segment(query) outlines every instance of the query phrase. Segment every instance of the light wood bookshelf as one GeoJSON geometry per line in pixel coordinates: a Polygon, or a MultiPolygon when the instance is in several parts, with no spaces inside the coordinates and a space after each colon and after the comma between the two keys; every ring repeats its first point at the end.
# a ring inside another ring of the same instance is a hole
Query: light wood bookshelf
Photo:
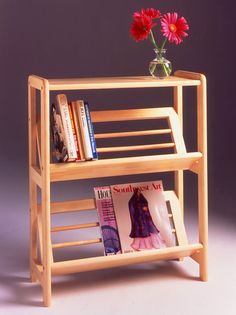
{"type": "Polygon", "coordinates": [[[30,74],[28,82],[29,164],[30,227],[30,269],[32,282],[39,281],[42,287],[44,305],[49,306],[51,302],[51,276],[127,265],[152,261],[176,259],[181,260],[185,257],[190,257],[199,264],[199,272],[201,281],[207,281],[208,273],[208,232],[207,169],[207,122],[206,79],[204,75],[197,73],[182,71],[177,71],[174,75],[164,80],[157,80],[150,77],[117,77],[66,79],[47,79],[30,74]],[[100,224],[96,222],[51,228],[51,216],[60,213],[79,211],[96,208],[94,199],[69,200],[58,202],[51,202],[51,184],[55,182],[139,174],[154,173],[158,172],[174,172],[174,191],[165,191],[165,199],[169,202],[171,210],[170,217],[173,219],[178,245],[174,247],[109,256],[103,256],[54,262],[53,257],[53,250],[59,248],[95,244],[101,242],[101,238],[80,241],[51,244],[51,233],[68,230],[94,227],[100,224]],[[50,92],[74,90],[160,88],[170,88],[173,92],[173,104],[169,107],[135,109],[91,111],[92,120],[94,124],[101,122],[146,120],[148,125],[149,119],[167,119],[169,127],[165,129],[130,131],[104,132],[95,134],[96,139],[107,138],[131,137],[131,145],[115,147],[98,147],[98,153],[122,151],[145,151],[148,155],[102,159],[88,162],[56,163],[51,163],[50,140],[50,92]],[[184,228],[183,215],[184,196],[183,191],[183,170],[194,172],[198,178],[198,219],[199,241],[192,244],[188,242],[184,228]],[[183,137],[183,87],[196,87],[197,93],[197,152],[187,152],[183,137]],[[168,134],[172,137],[169,143],[136,145],[132,145],[132,137],[149,135],[153,134],[168,134]],[[148,150],[172,148],[174,153],[149,155],[148,150]],[[39,189],[41,193],[41,203],[38,202],[39,189]],[[39,100],[35,94],[39,93],[39,100]]]}

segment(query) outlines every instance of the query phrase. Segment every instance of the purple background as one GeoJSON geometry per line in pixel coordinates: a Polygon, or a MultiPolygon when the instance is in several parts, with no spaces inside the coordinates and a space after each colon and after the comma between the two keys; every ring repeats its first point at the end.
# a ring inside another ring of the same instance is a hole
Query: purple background
{"type": "MultiPolygon", "coordinates": [[[[236,217],[233,213],[235,201],[235,113],[235,91],[234,84],[235,62],[235,1],[191,1],[187,0],[165,1],[147,1],[131,0],[127,1],[95,0],[80,1],[76,0],[22,0],[0,0],[0,63],[1,75],[0,138],[1,148],[0,163],[1,167],[0,184],[0,206],[1,214],[0,245],[5,254],[1,264],[10,272],[16,270],[27,270],[28,258],[28,176],[27,95],[27,78],[30,73],[50,78],[137,75],[146,75],[148,62],[153,58],[152,45],[147,41],[136,43],[128,35],[133,12],[143,7],[158,7],[162,12],[176,11],[188,19],[190,27],[190,35],[180,46],[168,45],[168,59],[172,61],[174,70],[181,69],[204,73],[208,80],[208,138],[209,160],[209,205],[210,215],[223,212],[232,222],[236,217]]],[[[123,94],[110,92],[100,93],[91,93],[90,98],[94,108],[101,106],[105,100],[107,106],[116,106],[124,101],[129,102],[136,100],[138,106],[152,102],[154,97],[161,101],[166,101],[164,93],[159,95],[153,91],[147,92],[137,92],[138,100],[130,89],[123,94]]],[[[60,192],[66,193],[68,197],[74,197],[73,193],[86,191],[95,184],[85,180],[82,184],[58,185],[55,195],[60,198],[60,192]]],[[[185,120],[185,134],[192,134],[192,122],[185,120]]],[[[189,192],[196,184],[192,178],[187,177],[189,192]]],[[[141,180],[156,179],[153,175],[143,176],[141,180]]],[[[191,103],[194,96],[193,92],[185,98],[191,103]]],[[[97,180],[97,184],[106,184],[112,182],[108,178],[105,182],[97,180]]],[[[125,181],[137,181],[138,177],[133,176],[125,181]]],[[[194,111],[190,108],[188,114],[192,117],[194,111]]],[[[187,136],[188,148],[192,145],[187,136]]],[[[3,284],[6,275],[1,275],[3,284]]],[[[191,205],[191,197],[186,201],[191,205]]],[[[123,178],[118,182],[124,182],[123,178]]]]}
{"type": "MultiPolygon", "coordinates": [[[[168,57],[173,63],[174,70],[181,69],[205,73],[208,80],[208,125],[210,201],[213,205],[228,202],[234,198],[232,180],[233,169],[235,172],[234,137],[235,131],[233,122],[235,117],[234,84],[233,76],[235,68],[235,47],[234,43],[235,29],[235,19],[233,13],[233,1],[222,2],[215,0],[214,5],[208,1],[169,1],[165,2],[147,1],[83,1],[62,0],[40,1],[11,1],[0,1],[0,31],[1,47],[0,51],[1,89],[0,125],[1,149],[1,192],[19,188],[18,183],[26,186],[27,168],[27,78],[29,74],[35,74],[47,77],[75,77],[98,76],[138,75],[147,74],[147,63],[153,58],[152,47],[148,41],[136,43],[131,39],[128,32],[133,11],[138,10],[143,7],[158,6],[162,12],[175,10],[188,19],[190,26],[190,35],[181,46],[168,45],[168,57]]],[[[145,94],[147,104],[153,97],[145,94]]],[[[115,102],[110,94],[110,101],[109,106],[115,102]]],[[[191,131],[191,122],[187,127],[187,133],[191,131]]],[[[96,95],[92,100],[96,104],[96,95]]],[[[129,97],[128,91],[124,96],[129,97]]]]}

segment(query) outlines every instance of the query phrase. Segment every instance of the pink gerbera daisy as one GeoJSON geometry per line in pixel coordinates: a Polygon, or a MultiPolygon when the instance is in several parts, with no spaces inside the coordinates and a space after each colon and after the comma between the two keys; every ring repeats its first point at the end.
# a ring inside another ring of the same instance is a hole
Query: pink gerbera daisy
{"type": "Polygon", "coordinates": [[[179,44],[183,41],[183,37],[185,37],[189,35],[184,31],[189,30],[189,27],[185,18],[184,17],[178,18],[178,14],[175,12],[173,13],[168,13],[163,16],[161,20],[161,30],[163,34],[168,40],[168,41],[172,43],[179,44]]]}

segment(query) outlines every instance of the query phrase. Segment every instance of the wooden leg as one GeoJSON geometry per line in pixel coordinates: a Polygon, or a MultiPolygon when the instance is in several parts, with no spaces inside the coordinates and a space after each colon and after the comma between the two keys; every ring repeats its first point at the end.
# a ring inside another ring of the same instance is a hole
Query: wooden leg
{"type": "Polygon", "coordinates": [[[33,261],[37,259],[37,186],[33,179],[31,175],[31,166],[36,164],[36,136],[35,132],[36,122],[36,90],[29,85],[28,90],[28,114],[29,146],[29,192],[30,214],[30,272],[30,277],[32,282],[35,282],[37,278],[33,267],[33,261]]]}
{"type": "Polygon", "coordinates": [[[49,169],[50,161],[50,138],[49,109],[49,92],[48,85],[45,83],[41,90],[41,154],[42,188],[42,242],[43,282],[43,297],[45,306],[50,306],[51,302],[51,275],[52,255],[51,232],[51,227],[50,194],[50,167],[49,169]]]}
{"type": "Polygon", "coordinates": [[[43,295],[44,305],[46,306],[50,306],[51,302],[51,274],[52,252],[51,239],[50,216],[50,185],[48,182],[42,189],[42,253],[43,275],[43,280],[42,284],[43,288],[43,295]]]}
{"type": "MultiPolygon", "coordinates": [[[[206,171],[201,171],[198,177],[199,200],[199,240],[203,245],[203,250],[201,251],[199,263],[200,263],[200,279],[203,281],[207,281],[208,277],[208,223],[207,202],[207,176],[206,171]]],[[[204,165],[204,161],[203,161],[201,166],[204,170],[205,169],[204,165]]]]}
{"type": "Polygon", "coordinates": [[[44,274],[43,293],[43,302],[45,307],[49,307],[51,304],[51,277],[48,276],[46,272],[44,274]]]}
{"type": "Polygon", "coordinates": [[[200,259],[200,263],[199,267],[200,269],[199,271],[200,275],[200,279],[203,281],[208,281],[208,264],[207,253],[203,249],[200,259]]]}
{"type": "Polygon", "coordinates": [[[37,279],[34,270],[33,265],[33,261],[37,261],[37,187],[35,183],[31,180],[30,181],[30,277],[32,282],[36,282],[37,279]]]}

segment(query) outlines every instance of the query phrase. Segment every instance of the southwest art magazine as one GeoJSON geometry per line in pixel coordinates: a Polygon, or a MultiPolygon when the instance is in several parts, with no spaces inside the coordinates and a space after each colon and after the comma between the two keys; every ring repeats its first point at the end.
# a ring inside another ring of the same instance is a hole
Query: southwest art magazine
{"type": "Polygon", "coordinates": [[[163,191],[162,181],[154,181],[152,182],[146,182],[122,184],[114,185],[110,186],[120,240],[122,253],[138,251],[143,250],[163,248],[176,245],[175,237],[173,235],[163,191]]]}

